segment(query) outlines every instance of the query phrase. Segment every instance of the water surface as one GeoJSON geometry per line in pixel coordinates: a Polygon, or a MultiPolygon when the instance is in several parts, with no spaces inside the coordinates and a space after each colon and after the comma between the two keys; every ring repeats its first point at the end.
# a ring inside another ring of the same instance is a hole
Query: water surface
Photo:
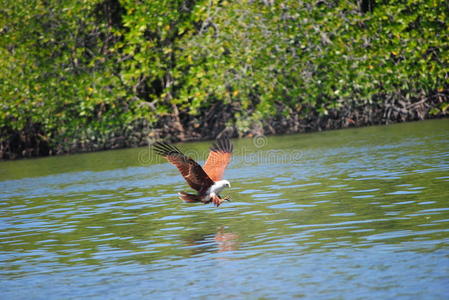
{"type": "MultiPolygon", "coordinates": [[[[187,298],[212,298],[285,299],[305,297],[312,299],[381,299],[386,298],[447,299],[449,286],[449,120],[436,120],[423,122],[275,137],[234,140],[235,157],[225,175],[233,187],[226,192],[233,200],[216,209],[211,205],[194,205],[182,203],[175,194],[189,189],[176,169],[144,148],[16,161],[0,162],[0,299],[58,299],[187,298]]],[[[179,146],[196,159],[204,161],[210,142],[184,144],[179,146]]]]}

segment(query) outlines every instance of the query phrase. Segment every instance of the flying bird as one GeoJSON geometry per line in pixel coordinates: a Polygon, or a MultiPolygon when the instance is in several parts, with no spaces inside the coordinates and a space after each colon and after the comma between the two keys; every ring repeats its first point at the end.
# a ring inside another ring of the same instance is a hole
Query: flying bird
{"type": "Polygon", "coordinates": [[[183,192],[179,193],[181,199],[189,203],[193,202],[212,203],[218,207],[221,203],[229,198],[223,198],[218,194],[225,188],[231,186],[229,181],[223,179],[224,171],[230,162],[232,156],[233,146],[227,137],[217,140],[212,146],[206,162],[202,167],[191,158],[183,154],[176,146],[168,144],[164,142],[157,142],[153,144],[154,150],[156,153],[164,157],[172,164],[177,167],[181,174],[190,186],[192,188],[197,191],[197,194],[191,194],[183,192]]]}

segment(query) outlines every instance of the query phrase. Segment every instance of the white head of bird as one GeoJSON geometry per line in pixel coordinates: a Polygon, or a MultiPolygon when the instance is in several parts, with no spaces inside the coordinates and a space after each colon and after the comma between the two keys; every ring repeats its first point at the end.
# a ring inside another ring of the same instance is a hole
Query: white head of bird
{"type": "Polygon", "coordinates": [[[227,180],[218,180],[220,181],[216,181],[210,188],[211,193],[215,193],[215,194],[219,193],[226,187],[231,187],[230,182],[227,180]]]}

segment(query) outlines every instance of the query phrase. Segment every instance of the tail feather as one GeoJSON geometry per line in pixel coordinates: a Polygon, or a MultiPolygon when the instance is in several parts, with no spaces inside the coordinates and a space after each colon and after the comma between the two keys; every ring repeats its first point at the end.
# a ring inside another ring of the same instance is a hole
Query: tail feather
{"type": "Polygon", "coordinates": [[[188,203],[197,202],[201,202],[201,197],[199,195],[189,194],[184,192],[180,192],[179,195],[180,196],[179,198],[184,201],[188,203]]]}

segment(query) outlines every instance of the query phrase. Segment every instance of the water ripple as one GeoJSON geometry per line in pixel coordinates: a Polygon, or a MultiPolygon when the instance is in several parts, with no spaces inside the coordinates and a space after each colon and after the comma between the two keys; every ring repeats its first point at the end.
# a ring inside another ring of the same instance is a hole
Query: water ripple
{"type": "MultiPolygon", "coordinates": [[[[237,153],[225,177],[232,182],[232,189],[225,192],[233,199],[218,208],[208,205],[194,205],[182,203],[176,193],[189,189],[174,167],[161,161],[147,166],[127,165],[105,168],[106,162],[97,162],[98,156],[78,156],[77,161],[86,160],[85,166],[103,164],[96,170],[92,169],[57,172],[59,164],[70,157],[29,162],[41,166],[43,161],[52,166],[28,178],[10,166],[11,177],[0,182],[0,272],[2,297],[6,299],[23,299],[30,295],[40,298],[70,299],[87,298],[182,298],[186,295],[197,298],[374,298],[422,298],[443,299],[449,292],[447,282],[449,244],[448,165],[449,145],[447,125],[441,119],[434,128],[427,123],[396,125],[414,128],[408,132],[390,127],[378,127],[294,136],[268,138],[263,148],[249,148],[252,141],[235,141],[237,149],[245,147],[257,155],[261,160],[250,161],[237,153]],[[269,155],[278,151],[301,151],[300,161],[270,163],[269,155]]],[[[122,154],[138,156],[140,149],[103,153],[110,161],[123,160],[122,154]]],[[[209,145],[191,143],[185,146],[206,150],[209,145]]]]}

